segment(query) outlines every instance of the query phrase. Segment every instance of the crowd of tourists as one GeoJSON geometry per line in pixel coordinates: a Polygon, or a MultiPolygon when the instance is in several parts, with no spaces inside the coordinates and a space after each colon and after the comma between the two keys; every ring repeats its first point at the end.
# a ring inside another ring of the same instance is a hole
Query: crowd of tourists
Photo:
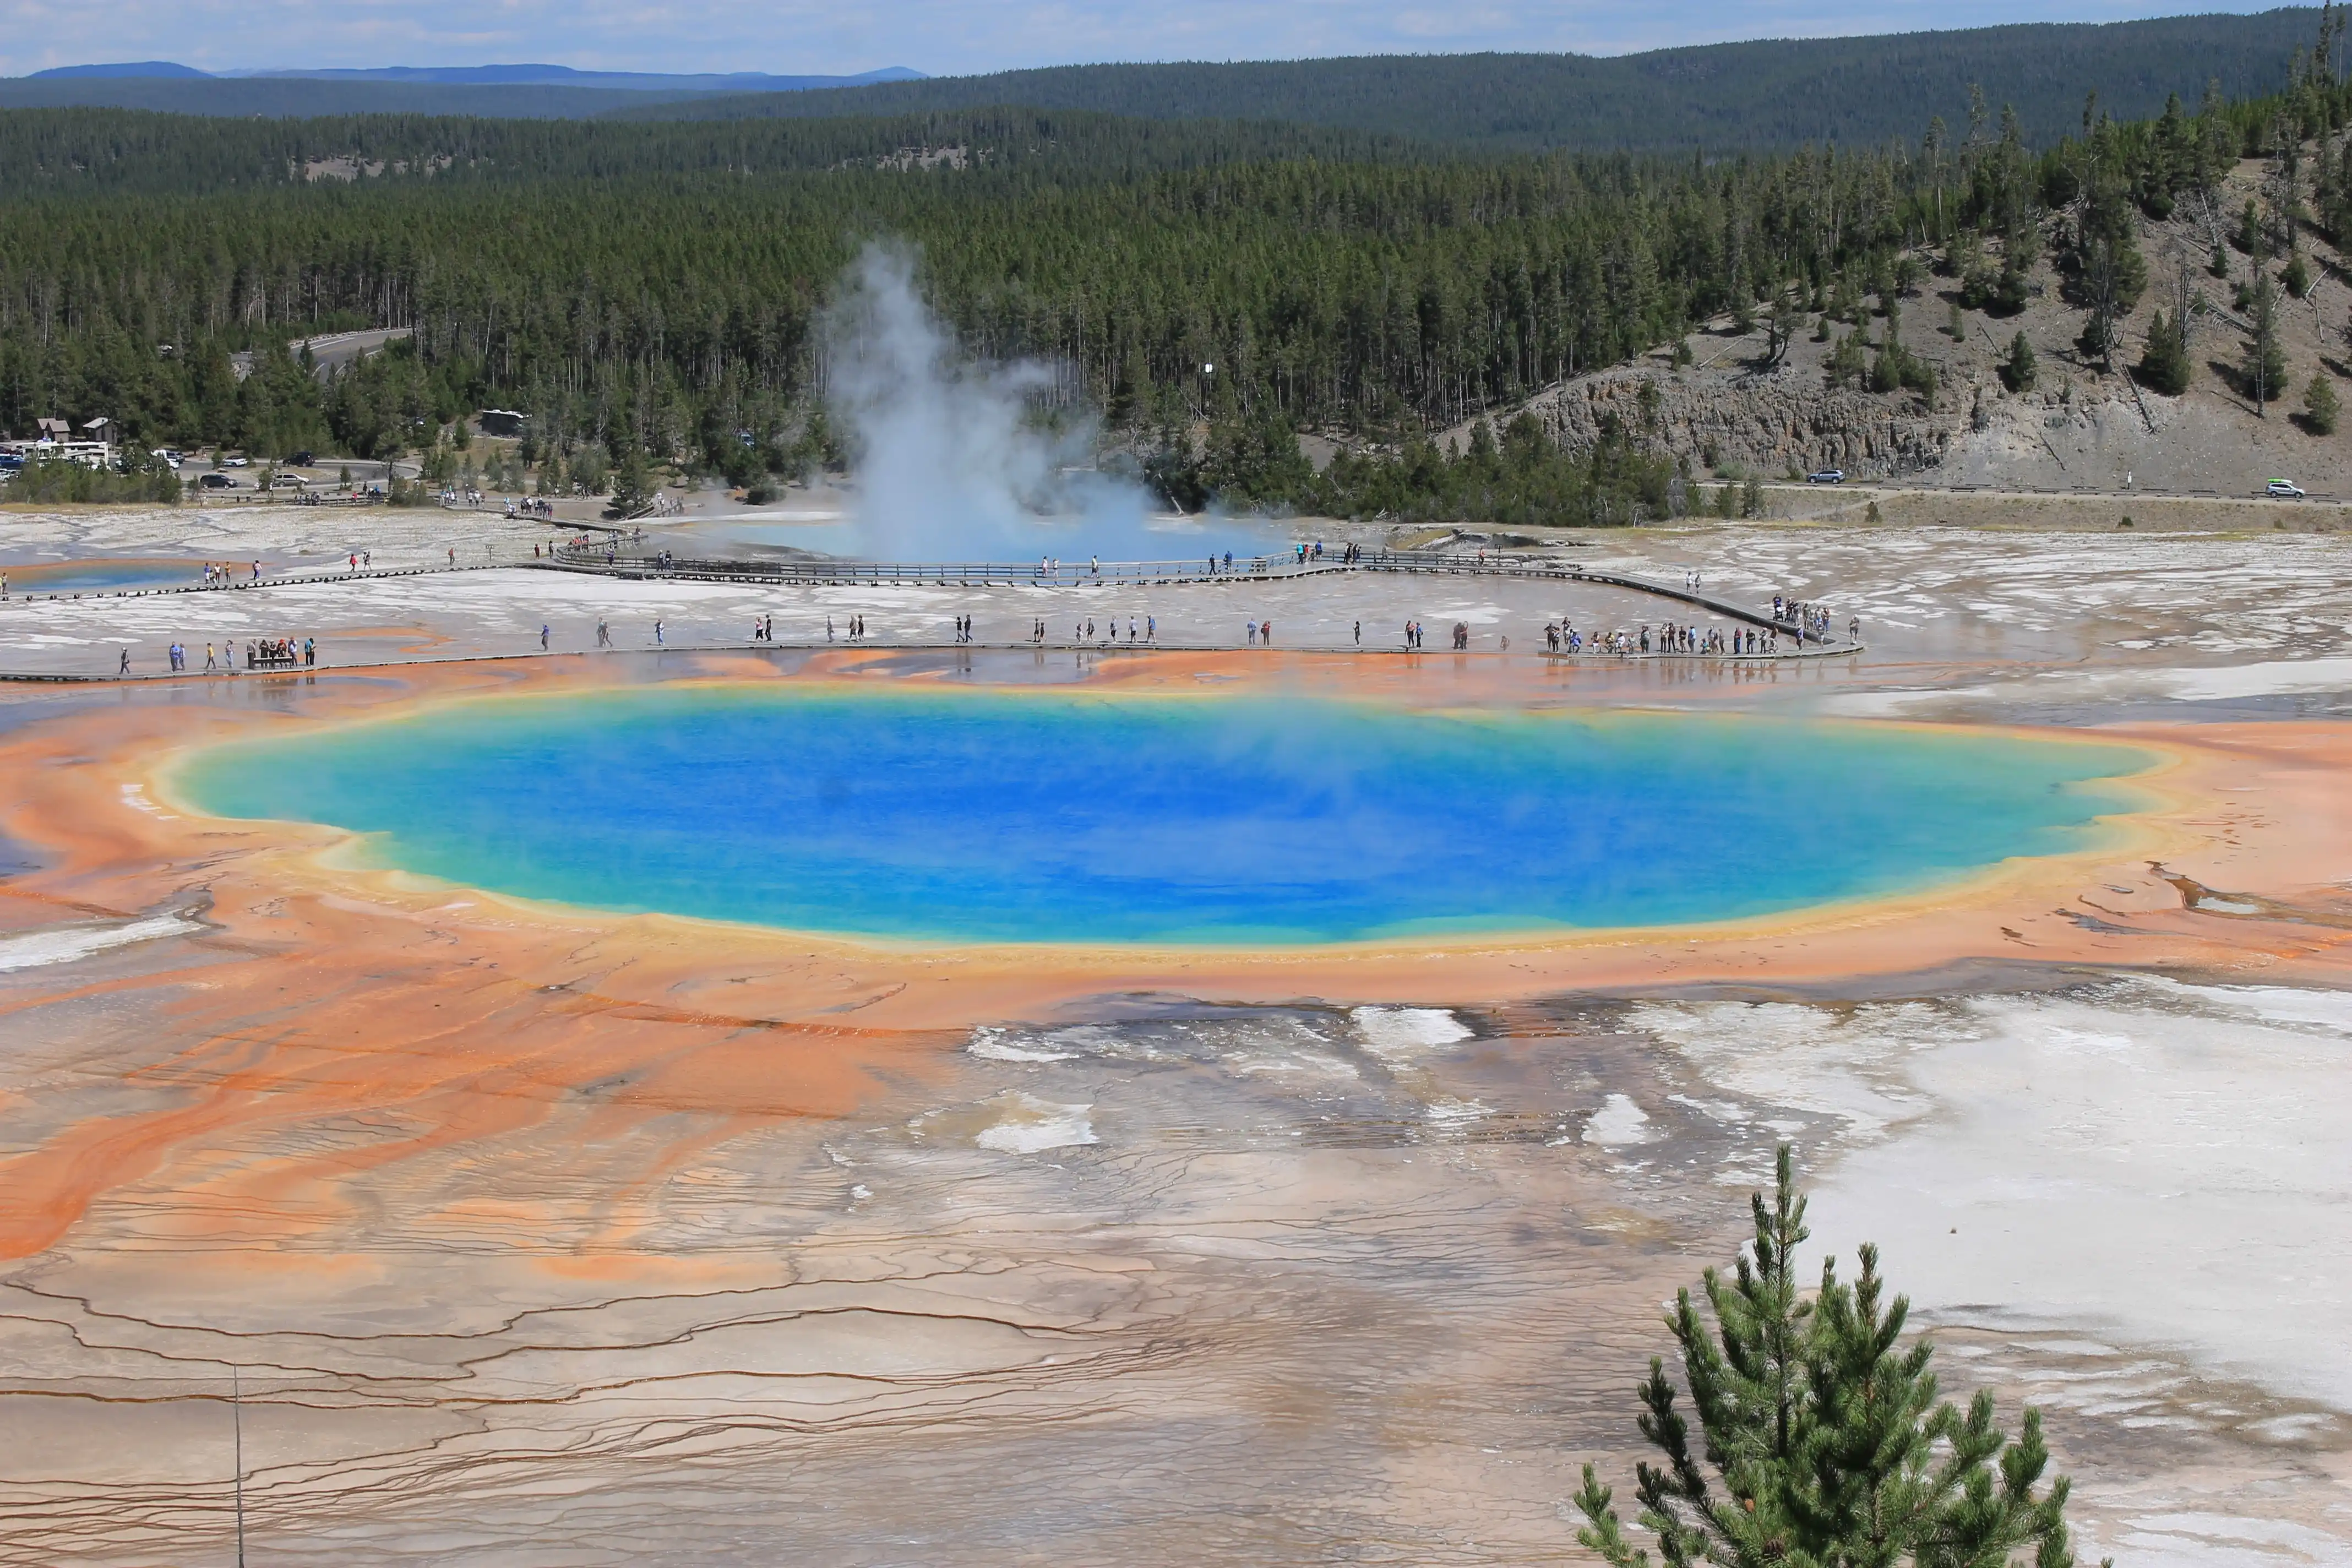
{"type": "MultiPolygon", "coordinates": [[[[1800,641],[1825,642],[1834,635],[1833,618],[1826,605],[1777,594],[1773,600],[1773,618],[1777,623],[1796,623],[1800,641]]],[[[1860,627],[1858,617],[1849,617],[1847,628],[1847,640],[1859,642],[1860,627]]]]}
{"type": "MultiPolygon", "coordinates": [[[[316,668],[318,647],[313,637],[249,638],[244,646],[244,669],[316,668]]],[[[204,648],[203,673],[236,675],[239,671],[236,645],[232,641],[217,645],[208,642],[204,648]]],[[[187,646],[176,639],[166,647],[167,669],[173,673],[189,672],[192,656],[187,646]]],[[[131,648],[119,648],[117,676],[125,678],[133,672],[131,648]]]]}
{"type": "Polygon", "coordinates": [[[1558,655],[1601,653],[1626,656],[1659,653],[1717,657],[1769,656],[1779,652],[1777,633],[1768,629],[1736,626],[1728,630],[1673,623],[1614,630],[1588,637],[1565,617],[1545,626],[1546,652],[1558,655]]]}
{"type": "Polygon", "coordinates": [[[316,639],[282,637],[248,640],[246,646],[246,665],[247,668],[316,667],[316,639]]]}

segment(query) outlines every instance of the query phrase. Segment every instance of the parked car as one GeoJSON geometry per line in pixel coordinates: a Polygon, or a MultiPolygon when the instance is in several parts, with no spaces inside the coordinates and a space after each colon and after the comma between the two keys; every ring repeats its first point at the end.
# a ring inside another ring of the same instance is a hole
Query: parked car
{"type": "Polygon", "coordinates": [[[1807,482],[1814,484],[1841,484],[1844,482],[1845,477],[1842,469],[1829,468],[1811,473],[1807,476],[1807,482]]]}
{"type": "Polygon", "coordinates": [[[200,488],[207,489],[229,489],[237,488],[238,480],[233,477],[220,472],[206,472],[200,475],[198,481],[200,488]]]}
{"type": "Polygon", "coordinates": [[[289,465],[298,467],[310,467],[314,465],[314,454],[307,450],[295,452],[289,459],[289,465]]]}
{"type": "Polygon", "coordinates": [[[2283,479],[2273,479],[2266,484],[2266,494],[2272,497],[2285,498],[2303,498],[2306,492],[2290,481],[2283,479]]]}
{"type": "Polygon", "coordinates": [[[249,458],[243,455],[229,455],[222,458],[219,462],[223,468],[244,468],[249,466],[249,458]]]}
{"type": "Polygon", "coordinates": [[[151,456],[174,470],[180,468],[183,460],[182,454],[176,449],[165,447],[151,450],[151,456]]]}
{"type": "Polygon", "coordinates": [[[306,490],[310,482],[308,479],[299,475],[280,473],[272,478],[269,488],[274,490],[283,489],[306,490]]]}

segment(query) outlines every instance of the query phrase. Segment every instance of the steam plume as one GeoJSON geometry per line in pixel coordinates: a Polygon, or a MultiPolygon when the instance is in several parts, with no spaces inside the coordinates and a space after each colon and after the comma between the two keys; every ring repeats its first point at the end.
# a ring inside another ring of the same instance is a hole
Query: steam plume
{"type": "Polygon", "coordinates": [[[902,248],[872,244],[854,266],[826,323],[829,371],[828,401],[849,439],[859,481],[854,506],[864,550],[887,558],[945,560],[1063,552],[1082,536],[1095,549],[1108,549],[1111,538],[1139,542],[1150,500],[1141,487],[1091,470],[1091,429],[1045,432],[1024,418],[1026,398],[1047,382],[1047,372],[1034,363],[989,368],[961,363],[955,345],[915,290],[913,257],[902,248]]]}

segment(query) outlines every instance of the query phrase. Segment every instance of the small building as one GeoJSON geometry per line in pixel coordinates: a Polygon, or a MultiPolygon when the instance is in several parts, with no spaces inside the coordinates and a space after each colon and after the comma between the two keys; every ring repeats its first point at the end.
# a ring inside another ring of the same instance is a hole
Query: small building
{"type": "Polygon", "coordinates": [[[37,440],[56,443],[62,443],[71,439],[71,428],[68,422],[61,418],[47,417],[36,419],[37,440]]]}
{"type": "Polygon", "coordinates": [[[499,409],[483,409],[478,412],[478,423],[483,436],[492,437],[519,438],[526,433],[528,416],[519,412],[499,409]]]}

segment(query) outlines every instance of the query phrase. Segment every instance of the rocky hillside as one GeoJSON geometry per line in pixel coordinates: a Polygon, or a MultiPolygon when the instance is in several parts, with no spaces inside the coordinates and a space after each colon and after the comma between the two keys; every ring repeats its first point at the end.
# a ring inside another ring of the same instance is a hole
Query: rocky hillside
{"type": "MultiPolygon", "coordinates": [[[[2238,168],[2211,216],[2186,203],[2166,222],[2143,221],[2140,242],[2149,282],[2123,322],[2116,371],[2104,371],[2076,347],[2086,314],[2063,299],[2046,245],[2022,310],[2006,317],[1962,307],[1958,279],[1938,274],[1934,254],[1918,255],[1921,277],[1900,296],[1900,342],[1935,372],[1935,396],[1832,387],[1828,370],[1835,342],[1853,329],[1809,314],[1780,363],[1765,366],[1766,331],[1722,320],[1688,340],[1691,363],[1676,368],[1672,352],[1549,387],[1525,405],[1556,437],[1577,447],[1594,441],[1607,417],[1703,474],[1777,476],[1835,466],[1853,476],[2022,488],[2242,492],[2287,476],[2315,491],[2352,496],[2352,267],[2315,231],[2303,234],[2313,284],[2303,300],[2281,294],[2281,333],[2290,394],[2259,416],[2231,374],[2247,356],[2247,326],[2232,307],[2237,286],[2251,280],[2250,258],[2224,243],[2231,275],[2219,279],[2208,269],[2216,244],[2233,226],[2224,217],[2259,192],[2265,170],[2251,161],[2238,168]],[[2210,309],[2190,313],[2191,385],[2173,398],[2139,387],[2123,370],[2139,361],[2155,311],[2200,294],[2210,309]],[[2347,417],[2334,435],[2315,435],[2299,416],[2303,390],[2315,373],[2325,374],[2347,405],[2347,417]],[[2004,386],[1998,367],[2021,331],[2039,360],[2035,388],[2015,394],[2004,386]]],[[[1875,343],[1886,325],[1874,300],[1864,332],[1875,343]]],[[[2284,268],[2275,258],[2264,268],[2275,280],[2284,268]]]]}

